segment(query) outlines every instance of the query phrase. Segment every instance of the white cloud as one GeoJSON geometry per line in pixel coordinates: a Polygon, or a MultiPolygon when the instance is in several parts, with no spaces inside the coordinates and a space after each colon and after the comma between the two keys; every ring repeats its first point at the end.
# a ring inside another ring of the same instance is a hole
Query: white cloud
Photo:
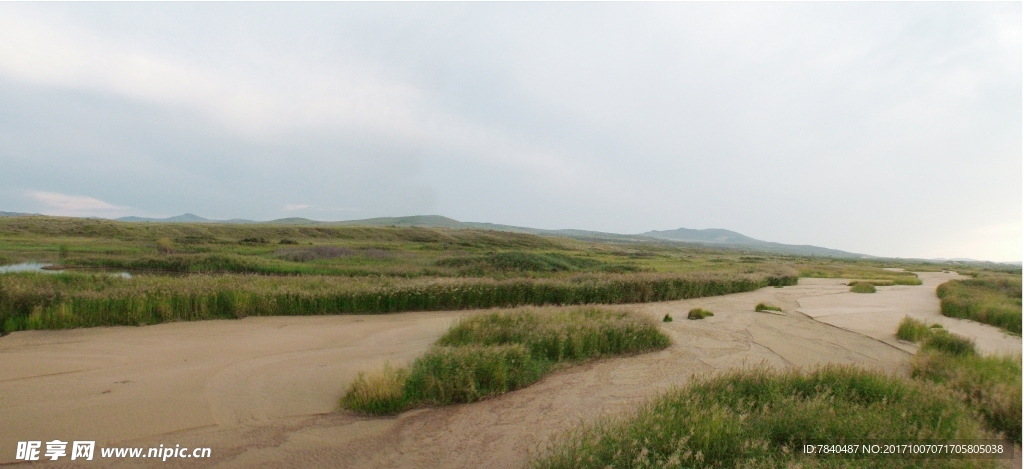
{"type": "Polygon", "coordinates": [[[98,216],[102,217],[119,216],[126,214],[130,207],[114,205],[96,198],[86,196],[70,195],[52,192],[30,191],[25,194],[44,206],[40,212],[47,215],[66,216],[98,216]]]}

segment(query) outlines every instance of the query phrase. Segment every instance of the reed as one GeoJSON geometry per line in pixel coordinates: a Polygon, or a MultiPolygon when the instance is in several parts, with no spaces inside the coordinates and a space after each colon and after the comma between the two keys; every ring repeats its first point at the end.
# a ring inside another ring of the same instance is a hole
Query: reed
{"type": "Polygon", "coordinates": [[[131,279],[89,274],[0,274],[0,321],[5,332],[28,329],[53,329],[121,325],[153,324],[171,321],[242,318],[248,316],[343,314],[473,309],[530,305],[561,305],[638,303],[702,297],[754,290],[769,285],[796,283],[796,278],[751,275],[675,274],[636,273],[632,274],[584,274],[560,278],[521,278],[505,280],[474,278],[401,279],[374,277],[361,279],[327,276],[272,277],[249,275],[138,276],[131,279]]]}

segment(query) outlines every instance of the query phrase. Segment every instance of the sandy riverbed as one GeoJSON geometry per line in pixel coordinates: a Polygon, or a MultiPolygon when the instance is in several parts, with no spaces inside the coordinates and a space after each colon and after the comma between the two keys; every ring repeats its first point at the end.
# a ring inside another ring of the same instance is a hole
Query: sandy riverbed
{"type": "MultiPolygon", "coordinates": [[[[1021,338],[1008,336],[991,327],[940,317],[934,287],[956,274],[922,273],[923,286],[880,287],[878,294],[853,294],[836,279],[801,279],[800,285],[710,298],[629,306],[658,318],[670,312],[677,320],[663,325],[675,342],[667,351],[607,360],[559,371],[528,388],[477,404],[411,411],[395,418],[365,418],[337,409],[338,399],[357,372],[390,363],[404,364],[422,353],[455,319],[475,312],[408,313],[373,316],[281,317],[60,331],[19,332],[0,339],[0,460],[11,463],[17,440],[96,440],[99,446],[159,446],[213,447],[211,460],[148,461],[162,467],[522,467],[532,452],[553,433],[604,413],[624,410],[670,386],[685,384],[693,374],[763,363],[779,367],[811,367],[824,363],[849,363],[905,374],[914,345],[897,342],[892,332],[905,314],[944,324],[949,330],[977,338],[981,350],[1020,353],[1021,338]],[[701,321],[685,321],[685,312],[696,305],[715,311],[715,316],[701,321]],[[784,314],[753,313],[757,301],[768,301],[783,307],[784,314]]],[[[94,460],[89,467],[118,466],[118,461],[94,460]]],[[[40,463],[52,468],[71,464],[68,460],[40,463]]],[[[135,467],[147,460],[123,460],[120,465],[135,467]]]]}

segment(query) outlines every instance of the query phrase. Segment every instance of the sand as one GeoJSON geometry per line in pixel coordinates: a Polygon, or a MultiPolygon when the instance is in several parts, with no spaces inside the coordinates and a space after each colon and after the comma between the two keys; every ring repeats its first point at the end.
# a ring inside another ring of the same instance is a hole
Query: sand
{"type": "MultiPolygon", "coordinates": [[[[99,446],[155,446],[212,447],[211,460],[93,460],[88,467],[126,466],[193,467],[474,467],[519,468],[557,432],[606,413],[624,411],[671,386],[685,384],[693,375],[749,365],[808,368],[825,363],[851,363],[892,373],[906,373],[915,345],[898,342],[892,332],[905,314],[940,323],[955,332],[975,337],[981,350],[1020,353],[1021,340],[987,326],[940,317],[933,288],[956,274],[920,273],[924,286],[879,287],[876,294],[855,294],[835,279],[801,279],[797,286],[691,300],[625,306],[657,317],[670,313],[676,320],[663,326],[675,343],[664,351],[639,356],[610,359],[558,371],[526,389],[475,404],[415,410],[393,418],[365,418],[337,408],[342,393],[357,372],[390,363],[405,364],[424,352],[452,322],[475,311],[412,313],[370,316],[280,317],[59,331],[19,331],[0,340],[0,462],[12,462],[17,440],[96,440],[99,446]],[[685,320],[686,311],[697,306],[715,311],[715,316],[699,321],[685,320]],[[784,308],[781,314],[752,312],[758,301],[768,301],[784,308]]],[[[40,462],[48,467],[71,466],[70,460],[40,462]]]]}

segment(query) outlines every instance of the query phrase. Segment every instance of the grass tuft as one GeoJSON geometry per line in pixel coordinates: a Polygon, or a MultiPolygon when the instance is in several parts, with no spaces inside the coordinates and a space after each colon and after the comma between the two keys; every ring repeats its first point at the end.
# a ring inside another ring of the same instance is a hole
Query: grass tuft
{"type": "Polygon", "coordinates": [[[931,334],[924,342],[922,348],[932,350],[936,350],[953,355],[960,356],[975,355],[977,354],[974,341],[968,338],[942,330],[938,330],[931,334]]]}
{"type": "Polygon", "coordinates": [[[662,321],[667,323],[669,322],[673,322],[673,319],[670,314],[666,313],[662,321]]]}
{"type": "Polygon", "coordinates": [[[360,372],[357,377],[352,383],[342,399],[341,406],[361,412],[374,415],[384,415],[397,413],[409,407],[409,402],[404,393],[409,374],[405,368],[395,368],[386,364],[381,370],[369,373],[360,372]]]}
{"type": "Polygon", "coordinates": [[[871,283],[860,281],[858,282],[850,282],[850,291],[856,293],[876,293],[876,287],[871,283]]]}
{"type": "Polygon", "coordinates": [[[755,306],[755,312],[770,311],[775,311],[780,312],[783,310],[779,307],[766,303],[762,302],[755,306]]]}
{"type": "Polygon", "coordinates": [[[698,320],[703,319],[706,317],[714,316],[713,312],[700,308],[694,308],[689,311],[687,318],[691,320],[698,320]]]}
{"type": "Polygon", "coordinates": [[[896,336],[901,340],[917,343],[931,336],[933,330],[923,322],[907,316],[905,316],[898,326],[896,336]]]}

